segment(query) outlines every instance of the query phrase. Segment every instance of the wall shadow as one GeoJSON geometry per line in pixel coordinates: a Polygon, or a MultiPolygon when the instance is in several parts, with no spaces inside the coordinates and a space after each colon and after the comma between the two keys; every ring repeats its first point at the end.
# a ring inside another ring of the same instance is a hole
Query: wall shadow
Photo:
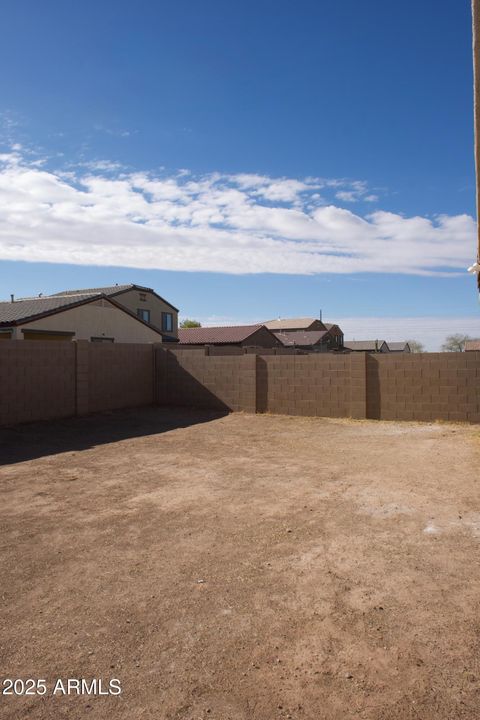
{"type": "Polygon", "coordinates": [[[101,445],[132,438],[164,433],[176,429],[213,421],[228,414],[226,409],[203,409],[159,407],[153,406],[144,408],[116,410],[83,417],[75,417],[59,420],[30,423],[0,429],[0,465],[7,465],[65,452],[86,450],[101,445]]]}
{"type": "Polygon", "coordinates": [[[256,408],[257,412],[262,413],[267,412],[268,408],[268,369],[266,361],[259,355],[257,355],[256,376],[256,408]]]}
{"type": "MultiPolygon", "coordinates": [[[[161,362],[156,365],[157,380],[156,387],[156,401],[159,406],[166,407],[180,407],[219,411],[231,412],[231,408],[219,397],[193,375],[183,366],[174,352],[162,350],[164,356],[158,356],[161,362]]],[[[201,370],[205,357],[203,354],[198,357],[199,362],[197,370],[201,370]]]]}
{"type": "Polygon", "coordinates": [[[366,358],[366,417],[370,419],[381,419],[381,397],[379,373],[379,366],[378,359],[373,355],[367,353],[366,358]]]}

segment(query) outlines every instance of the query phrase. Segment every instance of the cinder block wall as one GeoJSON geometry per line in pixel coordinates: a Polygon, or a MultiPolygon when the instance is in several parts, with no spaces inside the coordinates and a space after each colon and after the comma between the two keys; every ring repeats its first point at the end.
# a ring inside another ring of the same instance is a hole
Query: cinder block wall
{"type": "Polygon", "coordinates": [[[129,407],[138,407],[152,404],[154,396],[154,359],[152,345],[144,344],[91,343],[86,343],[88,350],[88,412],[92,412],[129,407]]]}
{"type": "Polygon", "coordinates": [[[7,340],[0,343],[0,425],[12,425],[17,423],[55,419],[118,408],[150,405],[154,404],[154,353],[152,344],[99,344],[87,342],[7,340]]]}
{"type": "Polygon", "coordinates": [[[351,403],[351,355],[332,356],[328,354],[303,355],[284,356],[258,356],[257,405],[259,411],[295,415],[341,417],[349,416],[351,403]]]}
{"type": "Polygon", "coordinates": [[[425,420],[443,420],[480,422],[480,352],[469,352],[465,353],[435,353],[391,355],[387,354],[367,355],[367,416],[374,419],[425,420]]]}
{"type": "Polygon", "coordinates": [[[184,406],[236,411],[256,412],[256,356],[247,354],[226,356],[206,355],[204,348],[169,351],[158,346],[156,353],[157,401],[159,405],[184,406]]]}
{"type": "Polygon", "coordinates": [[[76,385],[75,366],[75,344],[61,341],[33,341],[25,340],[17,341],[10,340],[0,342],[0,425],[15,424],[19,423],[67,417],[75,414],[75,389],[76,385]]]}
{"type": "Polygon", "coordinates": [[[229,411],[264,412],[311,416],[370,418],[400,420],[442,420],[480,422],[480,352],[420,354],[341,354],[279,355],[246,353],[222,356],[206,354],[204,348],[172,351],[161,345],[141,344],[98,344],[86,342],[24,341],[9,340],[0,343],[0,425],[66,417],[119,408],[144,406],[152,404],[206,408],[229,411]]]}
{"type": "Polygon", "coordinates": [[[380,354],[353,353],[349,354],[318,354],[285,356],[248,354],[231,356],[207,356],[203,348],[170,351],[160,347],[157,353],[157,402],[162,405],[178,405],[310,416],[413,420],[443,420],[480,422],[480,353],[380,354]]]}

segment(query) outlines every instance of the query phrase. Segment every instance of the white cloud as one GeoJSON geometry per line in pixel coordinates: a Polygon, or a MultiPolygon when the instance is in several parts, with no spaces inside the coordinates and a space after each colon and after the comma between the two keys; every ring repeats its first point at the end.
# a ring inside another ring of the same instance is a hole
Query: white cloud
{"type": "Polygon", "coordinates": [[[0,259],[122,266],[139,268],[236,273],[256,273],[265,272],[295,274],[381,272],[435,275],[464,271],[475,255],[475,223],[471,216],[408,217],[381,210],[363,216],[332,203],[331,193],[352,193],[357,200],[373,201],[364,181],[280,178],[252,174],[195,176],[185,170],[173,174],[132,172],[106,160],[97,161],[80,167],[54,170],[29,161],[18,146],[14,151],[0,156],[0,259]]]}
{"type": "Polygon", "coordinates": [[[344,190],[346,191],[338,191],[335,195],[336,198],[344,202],[356,202],[358,198],[354,192],[355,191],[348,190],[350,191],[344,190]]]}

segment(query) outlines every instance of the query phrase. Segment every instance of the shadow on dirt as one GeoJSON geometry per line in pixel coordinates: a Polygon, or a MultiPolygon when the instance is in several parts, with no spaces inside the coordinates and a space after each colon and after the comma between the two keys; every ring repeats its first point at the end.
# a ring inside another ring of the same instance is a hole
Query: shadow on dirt
{"type": "Polygon", "coordinates": [[[131,438],[158,434],[202,423],[213,421],[228,414],[228,410],[196,410],[185,408],[146,407],[138,409],[122,410],[82,417],[69,418],[61,420],[33,423],[0,429],[0,465],[11,464],[65,452],[86,450],[96,446],[131,438]]]}

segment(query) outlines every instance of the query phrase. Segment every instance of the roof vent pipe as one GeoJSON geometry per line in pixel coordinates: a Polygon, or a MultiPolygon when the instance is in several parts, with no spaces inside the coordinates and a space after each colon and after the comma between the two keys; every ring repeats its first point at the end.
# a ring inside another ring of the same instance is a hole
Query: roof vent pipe
{"type": "Polygon", "coordinates": [[[11,294],[11,301],[13,304],[14,300],[14,294],[11,294]]]}

